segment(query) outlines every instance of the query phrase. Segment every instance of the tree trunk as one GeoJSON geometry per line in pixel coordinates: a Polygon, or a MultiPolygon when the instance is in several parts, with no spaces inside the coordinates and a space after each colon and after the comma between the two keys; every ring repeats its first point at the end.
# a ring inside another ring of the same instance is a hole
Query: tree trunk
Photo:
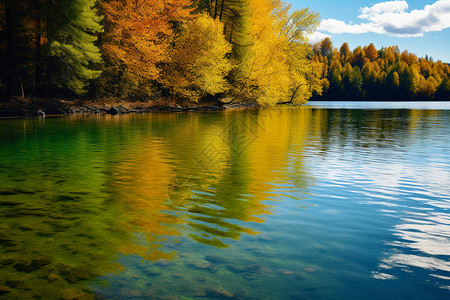
{"type": "Polygon", "coordinates": [[[292,95],[289,101],[281,102],[277,103],[277,105],[288,104],[292,104],[295,96],[300,86],[301,85],[297,86],[292,95]]]}
{"type": "Polygon", "coordinates": [[[35,60],[34,79],[32,95],[33,96],[36,91],[39,92],[41,84],[41,24],[39,3],[36,0],[36,7],[35,5],[36,13],[35,24],[36,28],[35,45],[35,60]]]}
{"type": "Polygon", "coordinates": [[[222,21],[223,12],[224,8],[224,4],[225,0],[222,0],[221,7],[220,15],[219,20],[222,21]]]}
{"type": "MultiPolygon", "coordinates": [[[[54,27],[52,23],[52,18],[51,14],[53,11],[53,5],[50,0],[46,0],[46,27],[47,43],[47,47],[50,45],[54,38],[54,27]]],[[[50,55],[45,55],[47,56],[46,61],[46,76],[45,80],[46,88],[46,92],[51,88],[53,79],[52,81],[52,76],[54,75],[55,71],[54,72],[55,66],[55,61],[54,57],[50,55]]]]}
{"type": "Polygon", "coordinates": [[[232,21],[230,33],[229,43],[232,44],[233,31],[234,27],[234,21],[232,21]]]}
{"type": "Polygon", "coordinates": [[[218,7],[218,0],[215,0],[215,4],[214,11],[215,9],[214,14],[214,19],[218,18],[217,17],[218,7]]]}
{"type": "Polygon", "coordinates": [[[7,64],[7,87],[8,97],[12,98],[14,95],[14,86],[15,80],[17,76],[17,66],[15,46],[14,31],[12,12],[9,3],[10,0],[4,0],[5,10],[5,14],[6,18],[5,18],[7,45],[7,56],[6,60],[7,64]]]}

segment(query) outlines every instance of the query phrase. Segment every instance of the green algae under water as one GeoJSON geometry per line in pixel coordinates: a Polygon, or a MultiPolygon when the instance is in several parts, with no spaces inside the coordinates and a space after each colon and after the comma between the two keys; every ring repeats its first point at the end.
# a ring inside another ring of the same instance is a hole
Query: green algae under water
{"type": "Polygon", "coordinates": [[[301,108],[283,108],[254,112],[204,113],[179,113],[107,116],[79,116],[26,120],[0,120],[0,298],[11,299],[380,299],[448,299],[450,295],[450,114],[448,102],[417,108],[402,104],[386,108],[386,103],[355,104],[313,103],[301,108]]]}

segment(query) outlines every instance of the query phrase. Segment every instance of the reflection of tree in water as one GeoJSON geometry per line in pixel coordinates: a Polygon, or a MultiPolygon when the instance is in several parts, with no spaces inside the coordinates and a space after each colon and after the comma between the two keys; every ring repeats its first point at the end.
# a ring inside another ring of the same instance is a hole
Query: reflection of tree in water
{"type": "MultiPolygon", "coordinates": [[[[270,198],[271,182],[278,180],[289,180],[281,178],[279,171],[286,167],[287,159],[287,149],[291,138],[290,121],[291,113],[281,115],[268,111],[253,114],[245,113],[233,113],[222,115],[220,120],[213,125],[202,123],[201,135],[194,134],[190,139],[196,142],[183,145],[183,153],[179,153],[179,157],[183,157],[187,153],[199,153],[197,166],[211,165],[210,161],[218,155],[204,155],[204,147],[211,147],[220,151],[221,161],[212,169],[193,168],[188,171],[182,167],[178,172],[177,181],[184,184],[174,185],[174,190],[170,193],[174,196],[170,201],[171,207],[182,212],[180,217],[186,220],[188,225],[191,229],[188,234],[195,240],[202,243],[219,247],[227,247],[227,239],[239,239],[242,233],[255,234],[250,222],[264,222],[260,215],[270,213],[268,205],[261,203],[270,198]]],[[[294,185],[303,186],[307,183],[296,176],[294,185]]],[[[292,162],[297,168],[301,168],[301,164],[292,162]]],[[[183,144],[176,141],[170,142],[177,144],[183,144]]],[[[302,160],[299,155],[296,161],[302,160]]],[[[190,168],[189,162],[185,168],[190,168]]],[[[182,124],[178,128],[185,128],[182,124]]]]}
{"type": "Polygon", "coordinates": [[[12,140],[8,147],[0,149],[0,165],[9,170],[0,174],[2,185],[0,189],[0,234],[1,238],[0,253],[0,285],[5,296],[12,299],[26,299],[35,297],[47,299],[66,298],[88,298],[92,297],[86,287],[88,281],[106,273],[121,270],[121,266],[114,263],[119,246],[132,239],[132,235],[126,228],[126,220],[120,212],[120,204],[103,188],[107,180],[107,171],[109,160],[108,153],[95,150],[106,146],[101,142],[114,137],[107,133],[99,126],[81,122],[85,128],[78,130],[80,123],[69,121],[61,126],[61,120],[48,120],[45,124],[35,121],[26,120],[13,123],[14,132],[26,127],[26,135],[19,140],[12,140]]]}
{"type": "MultiPolygon", "coordinates": [[[[389,195],[389,202],[377,201],[377,205],[385,205],[386,215],[398,217],[400,222],[391,228],[394,240],[385,243],[385,250],[381,256],[378,266],[371,276],[377,279],[384,280],[405,277],[409,281],[419,274],[428,280],[445,289],[450,288],[450,264],[448,260],[450,253],[450,220],[447,213],[449,189],[447,184],[450,178],[450,173],[439,167],[433,166],[433,162],[425,162],[413,156],[409,157],[409,151],[424,142],[434,142],[439,146],[439,138],[434,141],[427,135],[431,132],[436,133],[436,129],[445,127],[441,114],[447,114],[443,111],[429,110],[411,110],[399,109],[377,110],[313,109],[314,125],[309,129],[320,137],[315,144],[324,156],[341,152],[337,148],[347,147],[353,151],[368,152],[368,157],[356,156],[357,159],[369,159],[365,167],[383,171],[383,173],[367,172],[362,179],[373,189],[378,189],[389,195]],[[400,154],[402,158],[412,160],[406,164],[400,164],[391,157],[400,154]],[[375,160],[371,158],[376,151],[377,155],[388,153],[390,157],[375,160]]],[[[348,149],[342,152],[349,153],[348,149]]]]}
{"type": "Polygon", "coordinates": [[[10,286],[10,296],[20,298],[27,297],[34,293],[50,298],[62,291],[80,296],[88,281],[106,273],[121,270],[120,266],[114,263],[118,253],[135,254],[149,261],[172,256],[160,248],[166,238],[178,235],[185,229],[195,241],[219,247],[227,246],[229,239],[239,239],[242,233],[253,234],[251,222],[263,222],[262,214],[270,213],[269,206],[261,202],[270,198],[271,182],[287,180],[279,171],[287,166],[286,154],[291,137],[290,114],[282,116],[261,112],[256,114],[241,113],[231,114],[178,114],[108,117],[96,119],[48,120],[43,124],[33,121],[24,121],[27,129],[25,141],[17,138],[17,132],[23,132],[24,124],[17,122],[12,129],[14,137],[6,136],[4,140],[10,140],[10,147],[1,149],[2,168],[15,171],[0,173],[2,181],[0,214],[3,220],[1,226],[1,256],[0,285],[10,286]],[[212,166],[205,170],[199,162],[199,154],[210,144],[221,154],[212,166]],[[33,288],[22,289],[25,282],[33,288]],[[224,135],[224,128],[230,131],[230,135],[224,135]],[[145,239],[139,239],[139,233],[144,233],[145,239]]]}
{"type": "Polygon", "coordinates": [[[421,136],[405,135],[405,129],[409,129],[412,132],[416,131],[423,136],[435,125],[422,121],[426,118],[438,115],[443,112],[432,110],[382,109],[313,109],[313,119],[320,120],[320,141],[321,149],[324,153],[328,151],[329,147],[341,147],[350,146],[356,149],[371,147],[385,148],[386,147],[402,147],[415,140],[421,136]],[[411,140],[412,136],[416,139],[411,140]]]}

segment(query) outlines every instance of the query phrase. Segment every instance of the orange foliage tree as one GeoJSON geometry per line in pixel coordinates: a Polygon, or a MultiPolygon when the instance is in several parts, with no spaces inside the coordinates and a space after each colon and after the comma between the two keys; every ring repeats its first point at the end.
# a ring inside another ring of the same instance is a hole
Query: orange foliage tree
{"type": "Polygon", "coordinates": [[[178,23],[191,18],[191,2],[187,0],[116,0],[112,1],[103,1],[101,5],[106,18],[105,35],[103,36],[102,47],[103,54],[113,68],[120,68],[119,73],[137,83],[144,83],[157,78],[159,74],[158,63],[167,59],[170,42],[178,23]]]}

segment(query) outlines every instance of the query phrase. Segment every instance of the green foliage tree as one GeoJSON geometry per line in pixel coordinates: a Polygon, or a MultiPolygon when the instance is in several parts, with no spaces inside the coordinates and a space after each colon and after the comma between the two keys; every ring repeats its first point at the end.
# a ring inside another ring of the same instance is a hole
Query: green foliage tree
{"type": "Polygon", "coordinates": [[[0,51],[3,59],[0,75],[8,85],[8,97],[30,95],[45,90],[52,90],[56,87],[73,93],[84,93],[90,80],[99,76],[100,70],[96,69],[97,65],[101,60],[99,49],[96,45],[97,35],[102,31],[101,18],[94,7],[97,1],[93,0],[32,0],[28,1],[22,0],[3,0],[0,9],[0,19],[4,20],[0,30],[6,34],[0,34],[0,51]],[[46,76],[45,81],[42,76],[46,76]]]}
{"type": "Polygon", "coordinates": [[[95,44],[97,38],[97,34],[103,30],[100,24],[101,18],[94,7],[95,0],[58,0],[51,13],[57,16],[52,23],[53,27],[48,33],[49,47],[49,51],[51,59],[51,77],[58,87],[65,87],[78,94],[86,93],[86,86],[90,80],[97,78],[102,71],[93,69],[93,64],[101,62],[101,56],[99,48],[95,44]]]}

